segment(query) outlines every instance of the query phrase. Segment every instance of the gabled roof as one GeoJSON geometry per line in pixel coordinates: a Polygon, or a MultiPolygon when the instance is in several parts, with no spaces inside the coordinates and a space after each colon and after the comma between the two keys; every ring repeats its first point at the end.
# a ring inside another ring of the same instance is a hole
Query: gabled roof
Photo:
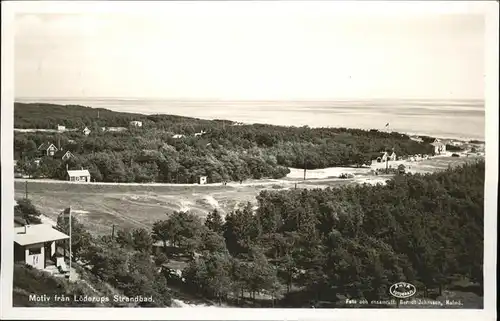
{"type": "Polygon", "coordinates": [[[39,224],[35,225],[28,225],[20,227],[15,228],[14,242],[22,246],[39,243],[67,239],[69,239],[69,236],[55,229],[49,224],[39,224]]]}
{"type": "Polygon", "coordinates": [[[77,177],[86,176],[90,176],[90,174],[88,170],[68,170],[67,172],[70,177],[77,177]]]}
{"type": "Polygon", "coordinates": [[[57,151],[57,147],[51,143],[49,142],[45,142],[47,143],[42,143],[38,148],[38,150],[46,150],[51,146],[53,146],[57,151]]]}
{"type": "Polygon", "coordinates": [[[68,150],[66,151],[60,150],[55,153],[54,157],[61,158],[65,155],[69,153],[72,157],[73,156],[75,155],[68,150]]]}

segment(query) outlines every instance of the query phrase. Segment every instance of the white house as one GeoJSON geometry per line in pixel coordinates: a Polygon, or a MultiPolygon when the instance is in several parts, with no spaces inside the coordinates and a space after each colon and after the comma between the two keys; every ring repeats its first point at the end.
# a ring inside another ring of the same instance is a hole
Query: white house
{"type": "Polygon", "coordinates": [[[82,169],[80,170],[67,170],[67,176],[69,181],[76,182],[89,182],[91,181],[91,177],[89,171],[87,170],[82,169]]]}
{"type": "Polygon", "coordinates": [[[463,143],[459,141],[456,141],[452,140],[447,143],[453,146],[461,146],[463,143]]]}
{"type": "Polygon", "coordinates": [[[54,156],[58,149],[55,145],[49,142],[48,143],[44,143],[39,146],[38,149],[40,156],[54,156]]]}
{"type": "Polygon", "coordinates": [[[200,137],[206,133],[206,132],[202,130],[201,132],[197,133],[194,134],[195,137],[200,137]]]}
{"type": "Polygon", "coordinates": [[[177,139],[185,137],[185,135],[180,134],[176,134],[172,136],[172,138],[177,139]]]}
{"type": "Polygon", "coordinates": [[[55,229],[50,224],[38,224],[34,225],[27,225],[14,228],[14,261],[27,264],[39,269],[45,269],[49,263],[55,264],[57,260],[56,256],[57,250],[56,252],[57,241],[63,241],[69,239],[69,236],[55,229]]]}
{"type": "Polygon", "coordinates": [[[84,135],[88,136],[91,132],[91,130],[87,127],[86,126],[83,130],[84,135]]]}
{"type": "Polygon", "coordinates": [[[66,127],[62,125],[57,125],[57,130],[60,132],[62,132],[66,130],[66,127]]]}
{"type": "Polygon", "coordinates": [[[392,152],[389,156],[389,153],[385,152],[381,152],[381,156],[377,157],[377,162],[395,161],[397,160],[397,156],[396,156],[395,152],[392,152]]]}
{"type": "Polygon", "coordinates": [[[207,176],[200,176],[199,179],[199,184],[202,185],[207,184],[207,176]]]}
{"type": "Polygon", "coordinates": [[[142,121],[131,121],[130,124],[130,126],[137,127],[142,127],[143,124],[142,121]]]}
{"type": "Polygon", "coordinates": [[[434,153],[437,155],[445,154],[446,152],[446,145],[438,139],[434,139],[436,140],[430,145],[434,146],[434,153]]]}

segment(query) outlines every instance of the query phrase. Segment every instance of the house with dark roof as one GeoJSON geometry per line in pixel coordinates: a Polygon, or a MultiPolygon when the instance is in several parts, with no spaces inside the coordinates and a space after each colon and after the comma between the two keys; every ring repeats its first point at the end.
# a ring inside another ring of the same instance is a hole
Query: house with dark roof
{"type": "Polygon", "coordinates": [[[59,149],[53,144],[49,142],[45,142],[47,143],[43,143],[38,147],[38,151],[40,155],[41,156],[54,156],[55,154],[59,149]]]}
{"type": "Polygon", "coordinates": [[[60,159],[64,161],[69,160],[67,159],[75,158],[74,154],[69,151],[70,150],[66,151],[60,150],[54,154],[54,158],[60,159]]]}

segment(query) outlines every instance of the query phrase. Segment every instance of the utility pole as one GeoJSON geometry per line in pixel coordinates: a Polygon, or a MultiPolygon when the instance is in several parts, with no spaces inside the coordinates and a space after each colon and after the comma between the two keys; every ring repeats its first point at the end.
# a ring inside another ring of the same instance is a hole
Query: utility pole
{"type": "Polygon", "coordinates": [[[71,205],[69,208],[69,279],[71,282],[71,275],[72,257],[72,224],[71,209],[71,205]]]}
{"type": "Polygon", "coordinates": [[[303,164],[304,168],[304,178],[302,179],[306,180],[306,163],[305,154],[303,157],[304,166],[303,164]]]}
{"type": "Polygon", "coordinates": [[[28,199],[28,181],[25,181],[25,199],[28,199]]]}
{"type": "Polygon", "coordinates": [[[389,159],[390,158],[386,157],[386,174],[388,174],[388,163],[389,159]]]}

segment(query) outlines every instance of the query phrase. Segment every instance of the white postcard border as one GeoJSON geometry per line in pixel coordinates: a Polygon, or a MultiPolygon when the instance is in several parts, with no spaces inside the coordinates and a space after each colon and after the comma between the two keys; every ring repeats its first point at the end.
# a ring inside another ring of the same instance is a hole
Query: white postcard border
{"type": "Polygon", "coordinates": [[[225,319],[256,320],[272,320],[276,319],[297,320],[301,319],[314,320],[326,319],[357,320],[373,319],[388,320],[395,319],[416,320],[429,319],[496,320],[496,246],[498,157],[498,3],[493,1],[411,1],[405,2],[363,1],[324,1],[314,2],[296,1],[292,2],[278,1],[266,3],[257,1],[245,2],[152,2],[114,1],[110,2],[26,1],[24,2],[2,2],[2,78],[1,133],[2,213],[1,310],[2,318],[13,319],[51,319],[55,320],[68,319],[149,319],[153,320],[170,319],[186,320],[195,319],[220,320],[225,319]],[[176,308],[20,308],[12,308],[12,279],[13,267],[12,263],[13,251],[12,243],[13,235],[12,223],[14,194],[13,173],[13,106],[14,90],[13,71],[14,66],[13,41],[13,13],[29,12],[36,13],[121,12],[149,13],[154,5],[156,13],[170,6],[187,6],[192,10],[202,13],[208,10],[224,10],[230,7],[241,7],[247,10],[278,10],[285,12],[315,10],[335,10],[336,14],[364,13],[369,14],[396,14],[402,11],[409,11],[422,14],[431,13],[474,13],[486,15],[485,50],[486,58],[485,75],[486,121],[485,125],[486,151],[484,262],[484,310],[380,309],[276,309],[176,308]]]}

